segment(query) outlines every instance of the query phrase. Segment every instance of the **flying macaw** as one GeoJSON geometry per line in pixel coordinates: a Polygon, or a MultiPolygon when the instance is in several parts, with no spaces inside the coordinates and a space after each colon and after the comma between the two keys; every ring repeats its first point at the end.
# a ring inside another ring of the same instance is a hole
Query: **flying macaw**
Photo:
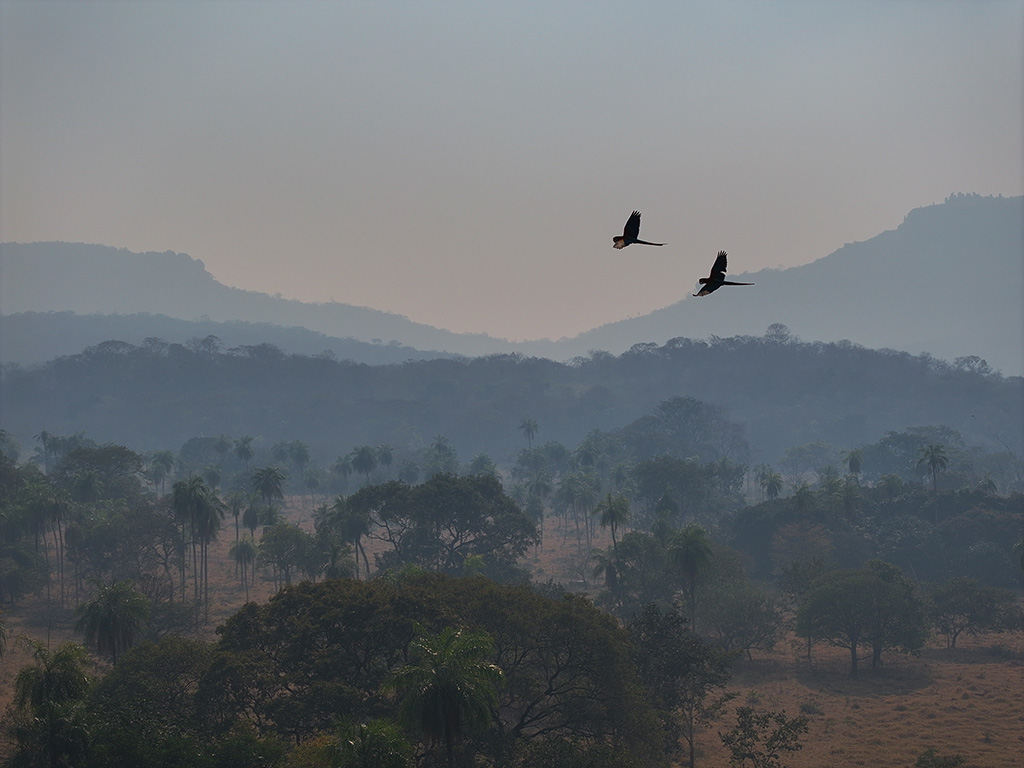
{"type": "Polygon", "coordinates": [[[645,245],[662,246],[666,243],[654,243],[641,240],[638,238],[639,234],[641,213],[637,211],[633,211],[625,224],[622,236],[613,236],[614,249],[621,249],[635,243],[645,245]]]}
{"type": "Polygon", "coordinates": [[[727,270],[727,253],[724,251],[719,251],[716,259],[710,273],[709,277],[699,279],[699,283],[703,286],[697,294],[693,294],[693,296],[705,296],[713,292],[723,285],[753,285],[753,283],[746,283],[729,281],[725,280],[725,274],[727,270]]]}

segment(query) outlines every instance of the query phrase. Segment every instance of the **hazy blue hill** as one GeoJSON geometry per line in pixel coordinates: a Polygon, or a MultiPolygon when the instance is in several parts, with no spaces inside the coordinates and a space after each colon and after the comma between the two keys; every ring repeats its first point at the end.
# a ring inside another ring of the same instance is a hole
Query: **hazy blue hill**
{"type": "Polygon", "coordinates": [[[181,253],[138,253],[106,246],[75,243],[0,243],[0,310],[5,315],[29,312],[68,311],[80,314],[157,314],[186,320],[241,321],[305,328],[338,338],[351,338],[367,342],[378,339],[386,343],[396,341],[405,346],[467,354],[481,354],[512,349],[510,344],[481,334],[457,334],[412,321],[401,315],[336,302],[313,304],[225,286],[208,273],[203,262],[181,253]]]}
{"type": "Polygon", "coordinates": [[[158,338],[170,343],[186,344],[191,340],[216,336],[225,348],[252,346],[268,343],[292,353],[311,355],[329,352],[339,359],[375,365],[450,356],[449,353],[419,350],[394,342],[386,344],[332,337],[300,327],[286,327],[265,323],[238,321],[188,320],[147,313],[119,315],[81,314],[52,312],[26,312],[0,317],[0,361],[25,365],[37,364],[60,356],[75,354],[86,348],[108,340],[117,340],[140,346],[146,338],[158,338]]]}
{"type": "MultiPolygon", "coordinates": [[[[622,350],[639,341],[663,342],[674,337],[702,338],[761,333],[772,323],[781,322],[801,338],[826,341],[848,339],[863,346],[929,354],[947,360],[975,354],[1009,375],[1024,375],[1024,197],[998,198],[967,195],[951,197],[946,203],[912,210],[899,227],[863,242],[851,243],[810,264],[788,269],[735,274],[732,279],[756,282],[754,287],[724,288],[709,297],[691,297],[642,317],[611,323],[585,333],[560,346],[581,354],[590,349],[622,350]]],[[[731,265],[742,267],[742,254],[732,254],[731,265]]],[[[705,273],[697,268],[693,281],[705,273]]],[[[689,283],[681,291],[693,292],[689,283]]]]}

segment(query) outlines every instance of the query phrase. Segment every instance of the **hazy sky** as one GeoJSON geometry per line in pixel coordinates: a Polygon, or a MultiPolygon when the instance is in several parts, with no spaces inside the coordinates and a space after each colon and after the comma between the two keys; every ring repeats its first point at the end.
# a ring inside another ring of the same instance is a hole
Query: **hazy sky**
{"type": "Polygon", "coordinates": [[[224,284],[313,301],[333,300],[393,311],[432,325],[517,339],[566,336],[676,302],[706,273],[718,249],[727,249],[733,272],[802,264],[897,226],[908,211],[957,193],[1024,194],[1024,4],[1020,0],[793,2],[563,2],[544,0],[497,2],[339,2],[0,0],[0,241],[66,240],[191,254],[224,284]],[[634,207],[644,212],[641,236],[669,245],[612,250],[612,239],[634,207]]]}

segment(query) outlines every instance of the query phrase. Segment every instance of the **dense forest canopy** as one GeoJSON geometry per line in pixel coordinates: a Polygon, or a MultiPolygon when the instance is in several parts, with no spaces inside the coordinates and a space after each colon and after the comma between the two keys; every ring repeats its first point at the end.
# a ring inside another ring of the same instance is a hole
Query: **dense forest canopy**
{"type": "MultiPolygon", "coordinates": [[[[753,462],[779,462],[791,447],[819,442],[848,449],[876,442],[887,433],[921,425],[945,425],[961,433],[967,445],[1024,453],[1024,379],[992,373],[983,359],[967,357],[949,363],[927,356],[868,349],[849,343],[801,342],[777,324],[761,337],[712,338],[706,341],[676,338],[663,345],[639,344],[619,356],[599,352],[564,363],[514,354],[462,359],[439,359],[378,366],[356,364],[324,355],[290,355],[269,344],[225,349],[217,337],[196,338],[183,346],[152,338],[137,346],[113,340],[32,368],[7,367],[3,372],[0,423],[22,445],[29,446],[40,429],[61,435],[82,432],[101,442],[115,442],[143,449],[179,449],[189,438],[251,434],[266,448],[280,440],[302,440],[323,463],[354,444],[384,444],[416,450],[443,434],[465,457],[484,453],[508,465],[524,442],[518,427],[524,416],[536,421],[541,439],[573,445],[593,430],[621,430],[674,397],[691,397],[720,409],[722,418],[738,426],[732,440],[745,440],[750,453],[729,457],[753,462]]],[[[702,448],[702,458],[710,460],[736,451],[724,445],[702,448]]]]}

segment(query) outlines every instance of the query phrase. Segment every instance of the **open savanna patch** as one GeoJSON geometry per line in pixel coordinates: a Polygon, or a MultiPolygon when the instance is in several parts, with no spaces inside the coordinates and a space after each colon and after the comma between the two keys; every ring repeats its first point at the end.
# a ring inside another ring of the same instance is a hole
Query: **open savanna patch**
{"type": "Polygon", "coordinates": [[[700,737],[704,765],[726,765],[729,757],[717,734],[733,725],[735,706],[750,706],[757,710],[785,711],[788,717],[807,716],[810,730],[802,739],[803,749],[784,759],[789,768],[838,768],[842,766],[870,766],[882,768],[910,768],[924,751],[931,748],[940,756],[961,755],[966,765],[981,768],[1008,768],[1024,766],[1024,639],[1018,634],[969,637],[956,649],[946,649],[941,641],[933,641],[917,658],[888,652],[878,670],[862,669],[858,679],[850,678],[848,650],[818,646],[813,649],[813,665],[809,667],[803,642],[781,643],[773,653],[737,661],[728,691],[735,694],[728,711],[700,737]]]}

